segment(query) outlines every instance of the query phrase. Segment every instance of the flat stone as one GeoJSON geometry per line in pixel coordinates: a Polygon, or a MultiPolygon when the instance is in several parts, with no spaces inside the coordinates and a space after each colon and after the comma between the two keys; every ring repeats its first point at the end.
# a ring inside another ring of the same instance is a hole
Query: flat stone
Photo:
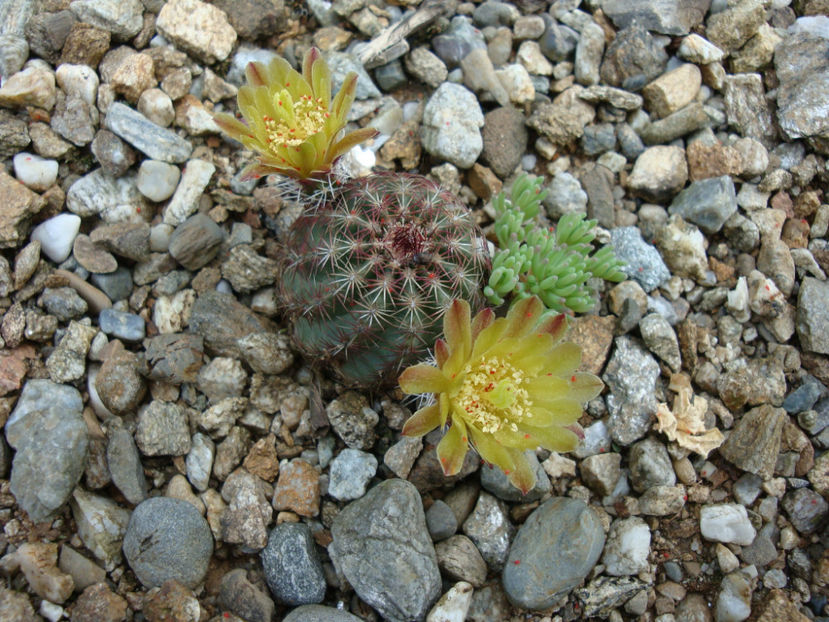
{"type": "Polygon", "coordinates": [[[225,237],[224,232],[214,221],[204,214],[196,214],[191,216],[178,225],[170,238],[169,247],[169,252],[181,265],[190,270],[196,270],[207,264],[216,256],[225,237]]]}
{"type": "Polygon", "coordinates": [[[729,175],[695,182],[678,194],[668,209],[670,214],[679,214],[684,220],[692,222],[708,233],[714,233],[720,230],[727,219],[737,211],[735,187],[729,175]]]}
{"type": "Polygon", "coordinates": [[[710,5],[710,0],[694,0],[678,4],[673,2],[661,0],[604,0],[601,5],[604,12],[618,28],[624,28],[634,23],[640,24],[649,30],[668,35],[687,35],[692,28],[702,23],[710,5]]]}
{"type": "Polygon", "coordinates": [[[193,159],[188,161],[175,192],[164,211],[164,222],[175,227],[180,224],[197,209],[199,200],[203,192],[215,171],[215,166],[207,161],[197,159],[193,159]]]}
{"type": "Polygon", "coordinates": [[[137,261],[143,261],[148,258],[150,251],[150,227],[144,222],[124,222],[98,226],[90,234],[90,240],[118,256],[137,261]]]}
{"type": "Polygon", "coordinates": [[[360,622],[362,619],[347,612],[337,609],[320,605],[304,605],[292,610],[283,620],[283,622],[360,622]]]}
{"type": "Polygon", "coordinates": [[[392,479],[381,483],[372,489],[362,498],[349,504],[337,515],[332,526],[333,541],[329,546],[329,554],[336,567],[347,579],[361,599],[372,606],[384,617],[391,619],[422,619],[440,594],[441,584],[436,557],[426,525],[419,493],[413,485],[402,480],[392,479]]]}
{"type": "Polygon", "coordinates": [[[159,126],[148,119],[139,112],[119,102],[115,102],[108,108],[104,122],[104,126],[150,158],[169,163],[177,163],[186,162],[192,151],[192,145],[172,131],[159,126]]]}
{"type": "Polygon", "coordinates": [[[23,244],[28,234],[31,218],[41,210],[46,203],[41,197],[27,188],[5,172],[5,170],[0,170],[0,248],[15,248],[23,244]]]}
{"type": "Polygon", "coordinates": [[[222,606],[240,618],[252,622],[269,622],[273,617],[275,605],[270,597],[247,579],[247,571],[243,568],[236,568],[223,576],[219,588],[219,601],[222,606]]]}
{"type": "Polygon", "coordinates": [[[79,20],[110,32],[116,37],[122,40],[129,39],[137,35],[143,26],[143,6],[140,0],[74,0],[70,5],[71,11],[77,16],[79,20]]]}
{"type": "Polygon", "coordinates": [[[698,102],[693,102],[664,118],[655,121],[647,125],[640,131],[640,135],[645,144],[649,145],[664,144],[706,127],[712,123],[703,105],[698,102]]]}
{"type": "Polygon", "coordinates": [[[768,480],[772,477],[780,446],[783,427],[786,417],[784,410],[765,404],[746,412],[737,422],[731,433],[719,449],[720,454],[739,468],[768,480]]]}
{"type": "Polygon", "coordinates": [[[129,174],[115,179],[107,175],[102,168],[98,168],[80,178],[71,185],[66,196],[67,209],[83,218],[97,215],[106,222],[111,223],[143,219],[141,212],[148,207],[144,199],[135,187],[135,175],[129,174]]]}
{"type": "Polygon", "coordinates": [[[582,582],[599,559],[605,540],[604,532],[597,517],[587,505],[576,499],[553,497],[532,512],[519,530],[511,546],[502,577],[504,588],[511,602],[517,606],[533,610],[539,610],[549,608],[564,594],[582,582]]]}
{"type": "Polygon", "coordinates": [[[147,496],[148,488],[138,450],[131,434],[123,428],[116,428],[110,436],[107,447],[107,463],[112,477],[112,481],[128,501],[133,504],[140,504],[147,496]]]}

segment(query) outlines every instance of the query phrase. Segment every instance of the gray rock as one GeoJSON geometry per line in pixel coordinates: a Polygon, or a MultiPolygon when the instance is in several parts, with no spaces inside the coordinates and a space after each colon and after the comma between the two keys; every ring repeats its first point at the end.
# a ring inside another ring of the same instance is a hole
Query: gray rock
{"type": "Polygon", "coordinates": [[[379,420],[379,415],[369,407],[367,399],[362,395],[354,391],[346,391],[336,399],[331,401],[326,408],[326,414],[334,431],[350,448],[368,450],[374,445],[376,438],[375,428],[379,420]]]}
{"type": "Polygon", "coordinates": [[[189,270],[195,271],[209,263],[217,254],[225,237],[224,233],[217,223],[205,214],[198,213],[189,217],[177,226],[170,237],[169,246],[169,253],[183,266],[189,270]]]}
{"type": "Polygon", "coordinates": [[[463,531],[475,544],[491,571],[500,571],[504,566],[509,551],[510,541],[514,529],[509,520],[506,505],[495,497],[485,492],[481,492],[474,509],[463,523],[463,531]]]}
{"type": "Polygon", "coordinates": [[[765,24],[766,18],[765,9],[760,1],[748,0],[733,4],[725,10],[712,14],[707,23],[706,36],[714,45],[727,52],[733,52],[740,48],[757,32],[761,25],[765,24]]]}
{"type": "Polygon", "coordinates": [[[581,583],[599,559],[606,538],[598,518],[584,502],[571,498],[553,497],[531,513],[519,530],[512,545],[502,576],[503,586],[510,600],[517,606],[533,610],[545,609],[551,606],[565,593],[581,583]]]}
{"type": "Polygon", "coordinates": [[[211,290],[201,294],[193,305],[189,323],[190,332],[203,337],[205,348],[213,355],[241,358],[239,341],[250,334],[268,332],[267,325],[247,307],[238,302],[231,294],[211,290]]]}
{"type": "Polygon", "coordinates": [[[719,450],[720,454],[739,468],[768,480],[772,477],[780,448],[783,428],[786,420],[786,415],[783,409],[764,404],[745,413],[737,422],[734,428],[719,450]]]}
{"type": "Polygon", "coordinates": [[[93,284],[104,292],[110,300],[115,302],[126,299],[133,292],[133,282],[131,272],[126,266],[121,266],[113,272],[108,274],[92,274],[90,278],[93,284]]]}
{"type": "Polygon", "coordinates": [[[445,64],[434,54],[427,47],[423,46],[414,49],[406,56],[405,63],[406,70],[413,76],[432,88],[436,88],[446,79],[448,72],[445,64]]]}
{"type": "Polygon", "coordinates": [[[823,523],[829,511],[829,506],[823,497],[810,488],[800,488],[789,492],[783,497],[782,506],[793,526],[802,534],[807,535],[816,531],[823,523]]]}
{"type": "Polygon", "coordinates": [[[465,581],[476,587],[481,587],[485,582],[487,575],[487,566],[480,553],[474,544],[466,535],[453,535],[446,539],[436,543],[435,548],[439,567],[450,580],[465,581]]]}
{"type": "Polygon", "coordinates": [[[136,36],[143,26],[143,6],[140,0],[74,0],[70,5],[70,9],[77,17],[81,21],[111,32],[117,39],[126,40],[136,36]]]}
{"type": "MultiPolygon", "coordinates": [[[[408,79],[403,69],[403,65],[398,58],[374,69],[374,77],[377,84],[381,90],[388,93],[402,86],[407,83],[408,79]]],[[[249,192],[242,194],[251,194],[249,192]]],[[[239,192],[235,189],[234,192],[239,192]]]]}
{"type": "Polygon", "coordinates": [[[248,622],[270,622],[273,618],[275,605],[272,599],[248,580],[245,569],[237,568],[224,575],[220,583],[218,599],[222,606],[248,622]]]}
{"type": "MultiPolygon", "coordinates": [[[[18,417],[11,429],[18,433],[25,431],[25,436],[9,435],[10,427],[7,423],[7,436],[15,439],[13,445],[17,450],[13,460],[9,488],[20,506],[34,523],[39,523],[51,519],[68,499],[83,473],[86,463],[89,440],[87,428],[79,410],[71,405],[64,411],[52,395],[48,395],[49,405],[42,409],[25,410],[34,406],[30,392],[25,403],[19,402],[11,417],[18,417]]],[[[49,381],[29,381],[24,389],[33,382],[44,383],[49,381]]]]}
{"type": "Polygon", "coordinates": [[[347,612],[341,611],[337,609],[318,605],[306,605],[297,608],[288,613],[282,622],[360,622],[363,620],[347,612]]]}
{"type": "Polygon", "coordinates": [[[519,15],[519,13],[515,6],[498,0],[486,0],[485,2],[477,6],[473,12],[472,16],[475,24],[480,27],[503,25],[511,25],[519,15]]]}
{"type": "Polygon", "coordinates": [[[630,477],[633,488],[640,493],[652,487],[662,485],[673,486],[676,482],[676,477],[667,451],[664,445],[654,438],[648,438],[637,443],[631,447],[629,454],[630,477]]]}
{"type": "Polygon", "coordinates": [[[825,354],[829,354],[829,333],[826,329],[829,324],[829,282],[806,276],[802,281],[798,295],[796,322],[796,328],[799,340],[804,350],[825,354]]]}
{"type": "Polygon", "coordinates": [[[107,446],[107,462],[112,479],[112,481],[130,503],[137,504],[146,499],[148,490],[139,453],[132,436],[127,430],[118,426],[110,435],[107,446]]]}
{"type": "Polygon", "coordinates": [[[102,562],[107,570],[111,570],[122,561],[121,551],[123,540],[131,514],[129,510],[121,507],[114,501],[109,498],[92,494],[85,491],[81,487],[76,487],[72,494],[71,507],[78,534],[86,547],[90,551],[102,562]]]}
{"type": "Polygon", "coordinates": [[[614,174],[605,165],[594,163],[589,163],[580,170],[579,179],[588,197],[588,205],[587,214],[591,219],[595,219],[601,227],[609,229],[615,227],[615,217],[613,191],[614,181],[614,174]]]}
{"type": "Polygon", "coordinates": [[[686,135],[709,126],[711,124],[711,120],[703,105],[698,102],[693,102],[664,118],[648,124],[640,132],[640,136],[646,145],[657,145],[671,142],[686,135]]]}
{"type": "Polygon", "coordinates": [[[829,50],[829,41],[822,36],[808,32],[799,32],[784,40],[775,50],[775,67],[780,83],[777,99],[777,114],[781,129],[790,140],[813,137],[817,137],[824,153],[826,141],[829,137],[829,126],[824,115],[819,112],[816,103],[826,99],[829,88],[829,65],[826,61],[826,55],[829,50]]]}
{"type": "Polygon", "coordinates": [[[362,498],[346,506],[335,518],[331,530],[333,541],[329,546],[329,554],[337,569],[344,575],[360,598],[373,607],[384,617],[396,621],[422,619],[440,594],[441,582],[434,550],[426,525],[419,493],[413,485],[402,480],[393,479],[380,483],[362,498]]]}
{"type": "Polygon", "coordinates": [[[28,146],[31,142],[27,125],[26,123],[6,112],[0,111],[0,156],[5,157],[9,157],[13,156],[28,146]]]}
{"type": "Polygon", "coordinates": [[[88,306],[86,302],[77,294],[76,290],[69,287],[50,288],[46,287],[38,300],[38,304],[44,307],[47,313],[56,317],[59,321],[64,322],[77,318],[86,313],[88,306]]]}
{"type": "Polygon", "coordinates": [[[618,31],[613,41],[608,46],[600,70],[600,75],[604,82],[631,91],[637,91],[662,73],[667,65],[668,56],[664,49],[665,43],[654,38],[642,24],[633,24],[618,31]]]}
{"type": "MultiPolygon", "coordinates": [[[[26,40],[31,51],[56,66],[59,62],[61,50],[72,27],[78,21],[70,10],[62,10],[54,12],[42,12],[32,16],[26,25],[26,40]]],[[[3,71],[3,63],[0,61],[0,74],[8,77],[21,68],[11,71],[3,71]]],[[[16,47],[15,42],[8,34],[9,39],[1,44],[16,47]]]]}
{"type": "Polygon", "coordinates": [[[207,522],[193,505],[186,501],[167,497],[155,497],[144,501],[136,507],[132,514],[124,536],[123,549],[126,559],[136,576],[146,588],[158,587],[168,580],[173,579],[192,589],[204,579],[213,550],[213,537],[207,522]]]}
{"type": "Polygon", "coordinates": [[[547,194],[542,202],[550,218],[557,219],[565,214],[575,212],[586,212],[588,198],[577,178],[565,171],[556,174],[547,188],[547,194]]]}
{"type": "MultiPolygon", "coordinates": [[[[444,501],[439,499],[434,502],[427,511],[425,516],[428,529],[433,541],[439,541],[448,538],[456,533],[458,526],[458,521],[453,511],[444,501]]],[[[438,561],[440,565],[440,558],[438,555],[438,561]]]]}
{"type": "Polygon", "coordinates": [[[484,118],[476,97],[467,89],[460,85],[447,82],[441,85],[429,99],[424,110],[421,139],[424,149],[432,155],[447,161],[461,168],[470,168],[475,162],[482,151],[483,145],[480,129],[484,124],[484,118]]]}
{"type": "Polygon", "coordinates": [[[737,210],[736,194],[731,176],[726,176],[704,179],[693,183],[677,195],[668,210],[670,214],[679,214],[684,220],[694,223],[707,233],[717,233],[723,225],[737,210]]]}
{"type": "Polygon", "coordinates": [[[482,487],[500,499],[510,502],[530,503],[539,499],[551,491],[550,480],[533,451],[527,450],[525,454],[531,469],[536,473],[536,482],[532,489],[528,491],[526,495],[522,495],[521,491],[515,487],[501,469],[495,465],[483,466],[480,471],[482,487]]]}
{"type": "Polygon", "coordinates": [[[215,6],[207,3],[188,0],[169,0],[161,9],[156,20],[156,27],[159,33],[178,48],[186,51],[207,64],[225,60],[230,53],[237,38],[236,32],[227,20],[226,13],[215,6]]]}
{"type": "Polygon", "coordinates": [[[750,545],[756,536],[756,532],[749,518],[745,507],[739,504],[726,503],[706,505],[700,509],[700,532],[704,538],[720,542],[733,543],[745,546],[750,545]]]}
{"type": "Polygon", "coordinates": [[[558,22],[548,14],[544,13],[542,17],[545,23],[545,30],[538,42],[542,53],[549,59],[554,62],[558,62],[566,60],[574,50],[578,42],[579,36],[578,32],[569,27],[558,22]]]}
{"type": "Polygon", "coordinates": [[[803,378],[800,386],[789,393],[781,406],[790,414],[797,414],[810,409],[814,407],[818,400],[826,396],[829,391],[825,385],[813,376],[807,374],[803,378]]]}
{"type": "Polygon", "coordinates": [[[605,399],[610,413],[609,426],[613,440],[619,444],[627,446],[644,436],[649,428],[657,407],[656,399],[654,395],[655,383],[660,374],[659,366],[655,359],[640,345],[633,338],[622,336],[615,339],[616,348],[602,376],[610,392],[605,399]]]}
{"type": "Polygon", "coordinates": [[[346,75],[350,72],[355,72],[358,76],[355,93],[355,99],[361,100],[381,97],[381,92],[373,82],[363,66],[354,55],[343,52],[332,51],[326,54],[326,58],[332,77],[331,93],[336,93],[341,87],[345,80],[346,75]]]}
{"type": "Polygon", "coordinates": [[[11,447],[20,450],[25,443],[37,430],[39,425],[37,417],[31,417],[38,413],[49,415],[49,420],[56,420],[62,417],[71,420],[80,419],[83,409],[83,403],[80,393],[73,386],[58,384],[46,379],[31,379],[26,382],[17,400],[15,407],[10,414],[5,425],[5,437],[11,447]]]}
{"type": "Polygon", "coordinates": [[[222,262],[221,269],[222,275],[231,285],[234,291],[241,293],[250,293],[273,284],[276,278],[278,267],[276,261],[258,254],[250,244],[240,244],[233,247],[226,259],[222,262]]]}
{"type": "Polygon", "coordinates": [[[584,482],[588,486],[600,496],[605,497],[613,493],[621,475],[621,453],[603,453],[589,456],[582,461],[579,466],[579,471],[584,482]]]}
{"type": "Polygon", "coordinates": [[[188,480],[199,492],[204,492],[208,487],[215,454],[215,445],[212,440],[207,435],[197,432],[193,436],[191,442],[191,448],[187,455],[185,462],[188,480]]]}
{"type": "Polygon", "coordinates": [[[651,31],[669,35],[686,35],[696,26],[701,24],[711,4],[711,0],[691,0],[687,2],[678,3],[671,0],[602,0],[601,5],[602,9],[618,28],[625,28],[635,23],[651,31]]]}
{"type": "Polygon", "coordinates": [[[92,141],[91,149],[97,160],[107,174],[113,177],[120,177],[136,162],[136,156],[133,150],[114,134],[106,130],[99,130],[92,141]]]}
{"type": "Polygon", "coordinates": [[[376,473],[378,465],[377,459],[371,454],[356,449],[346,448],[341,451],[331,463],[330,468],[330,476],[328,492],[334,498],[343,501],[350,501],[363,496],[371,479],[376,473]]]}
{"type": "Polygon", "coordinates": [[[651,291],[669,279],[671,275],[669,271],[656,248],[643,240],[641,232],[635,227],[619,227],[611,230],[611,241],[616,257],[623,262],[622,270],[630,278],[638,282],[647,293],[651,291]]]}
{"type": "Polygon", "coordinates": [[[779,531],[775,525],[771,523],[767,523],[760,530],[750,545],[743,547],[740,553],[740,556],[744,562],[759,567],[764,567],[768,565],[777,558],[778,553],[775,541],[779,539],[779,531]]]}
{"type": "Polygon", "coordinates": [[[143,153],[152,159],[170,163],[186,162],[192,151],[192,145],[171,130],[163,128],[152,122],[143,115],[122,103],[114,102],[109,106],[104,122],[104,126],[143,153]]]}
{"type": "Polygon", "coordinates": [[[600,78],[600,65],[605,41],[604,32],[600,26],[593,22],[589,22],[582,30],[576,49],[574,68],[575,79],[578,83],[590,86],[598,83],[600,78]]]}
{"type": "Polygon", "coordinates": [[[204,190],[207,186],[215,170],[215,166],[211,163],[200,159],[192,159],[188,161],[175,192],[164,210],[163,220],[165,224],[177,226],[186,220],[191,214],[195,213],[204,190]]]}
{"type": "Polygon", "coordinates": [[[136,314],[113,310],[112,308],[102,310],[99,316],[99,327],[105,334],[125,341],[134,342],[143,340],[145,336],[145,320],[136,314]]]}
{"type": "Polygon", "coordinates": [[[87,102],[79,97],[72,95],[64,96],[60,94],[50,121],[51,128],[58,134],[70,142],[79,147],[89,144],[94,138],[97,119],[97,111],[87,102]]]}
{"type": "Polygon", "coordinates": [[[462,16],[455,16],[451,21],[449,29],[432,39],[431,44],[438,57],[450,68],[457,66],[462,59],[466,57],[471,50],[477,48],[486,48],[486,44],[480,31],[473,26],[469,18],[462,16]]]}
{"type": "Polygon", "coordinates": [[[675,372],[680,371],[681,363],[680,349],[676,334],[667,319],[658,313],[651,313],[640,320],[639,325],[641,335],[648,349],[666,363],[675,372]]]}
{"type": "Polygon", "coordinates": [[[271,592],[278,601],[291,605],[302,605],[320,603],[325,595],[326,583],[318,556],[314,548],[314,544],[309,527],[301,523],[283,523],[272,530],[269,536],[267,545],[260,554],[266,580],[271,592]]]}
{"type": "Polygon", "coordinates": [[[601,124],[589,125],[585,127],[581,140],[582,149],[587,156],[596,156],[615,148],[616,140],[616,133],[613,125],[609,123],[599,123],[601,124]]]}
{"type": "Polygon", "coordinates": [[[579,613],[586,618],[595,616],[608,617],[612,610],[617,609],[624,605],[625,610],[629,610],[629,603],[635,602],[639,595],[644,595],[643,613],[647,608],[648,604],[647,592],[648,584],[631,577],[617,577],[599,576],[591,581],[586,587],[578,589],[574,592],[576,596],[584,605],[579,613]]]}

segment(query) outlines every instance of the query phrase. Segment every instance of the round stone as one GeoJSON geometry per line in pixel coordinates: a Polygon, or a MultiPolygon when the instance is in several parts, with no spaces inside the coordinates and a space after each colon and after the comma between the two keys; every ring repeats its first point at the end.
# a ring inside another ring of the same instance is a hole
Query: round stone
{"type": "Polygon", "coordinates": [[[139,192],[150,200],[157,202],[163,201],[172,196],[179,182],[181,175],[179,168],[174,165],[154,160],[145,160],[139,168],[136,183],[139,192]]]}
{"type": "Polygon", "coordinates": [[[15,155],[13,159],[13,165],[16,177],[25,185],[33,190],[40,192],[44,191],[54,184],[58,174],[58,162],[55,160],[49,160],[33,154],[22,152],[15,155]]]}
{"type": "Polygon", "coordinates": [[[71,252],[74,240],[80,230],[81,218],[74,214],[62,213],[45,221],[32,230],[31,239],[41,242],[41,250],[48,258],[57,263],[65,261],[71,252]]]}
{"type": "Polygon", "coordinates": [[[142,584],[148,588],[160,586],[167,580],[173,579],[192,589],[203,580],[213,551],[213,538],[207,522],[193,505],[183,500],[166,497],[149,498],[137,506],[132,514],[124,536],[123,549],[128,563],[142,584]]]}

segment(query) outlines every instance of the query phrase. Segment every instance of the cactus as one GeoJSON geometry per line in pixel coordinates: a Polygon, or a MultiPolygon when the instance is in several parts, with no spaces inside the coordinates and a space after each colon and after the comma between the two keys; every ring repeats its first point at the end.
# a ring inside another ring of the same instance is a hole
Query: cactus
{"type": "Polygon", "coordinates": [[[290,228],[281,258],[280,295],[288,317],[292,322],[295,345],[308,359],[329,365],[346,385],[367,387],[393,383],[402,368],[421,358],[439,336],[444,313],[455,298],[465,298],[476,310],[484,304],[481,292],[490,266],[485,239],[473,222],[472,214],[459,200],[426,178],[411,174],[378,173],[369,177],[350,180],[318,206],[307,210],[290,228]]]}

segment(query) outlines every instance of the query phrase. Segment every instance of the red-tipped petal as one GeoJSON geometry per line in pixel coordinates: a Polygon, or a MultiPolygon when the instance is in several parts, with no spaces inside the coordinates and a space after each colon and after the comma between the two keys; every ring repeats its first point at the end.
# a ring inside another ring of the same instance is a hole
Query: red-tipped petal
{"type": "Polygon", "coordinates": [[[476,340],[481,331],[490,326],[494,322],[495,314],[491,308],[485,308],[478,313],[472,320],[471,337],[473,342],[476,340]]]}
{"type": "Polygon", "coordinates": [[[347,134],[332,146],[328,153],[327,157],[332,162],[344,154],[356,145],[375,137],[379,134],[378,130],[371,128],[362,128],[347,134]]]}
{"type": "Polygon", "coordinates": [[[507,325],[503,338],[512,337],[519,337],[530,333],[535,327],[541,314],[544,310],[544,306],[541,300],[537,296],[533,296],[516,301],[510,308],[506,317],[507,325]]]}
{"type": "Polygon", "coordinates": [[[450,375],[459,371],[462,365],[467,359],[471,351],[471,330],[470,307],[467,301],[455,299],[444,315],[444,334],[450,354],[447,364],[447,371],[450,375]]]}
{"type": "Polygon", "coordinates": [[[511,484],[520,490],[525,495],[535,486],[536,480],[536,475],[534,471],[531,467],[527,458],[521,450],[515,449],[507,449],[511,455],[514,463],[514,469],[506,476],[511,484]]]}
{"type": "Polygon", "coordinates": [[[331,113],[344,121],[347,113],[353,102],[356,92],[356,85],[358,77],[356,73],[352,72],[347,75],[343,84],[334,99],[331,109],[331,113]]]}
{"type": "Polygon", "coordinates": [[[604,387],[604,383],[596,376],[592,374],[584,372],[577,372],[570,377],[570,390],[567,396],[582,403],[586,403],[600,394],[604,387]]]}
{"type": "Polygon", "coordinates": [[[558,314],[553,316],[551,315],[546,317],[541,321],[536,329],[539,332],[548,333],[557,341],[561,340],[567,332],[568,328],[568,322],[566,314],[558,314]]]}
{"type": "Polygon", "coordinates": [[[218,113],[213,115],[213,120],[225,134],[237,140],[243,135],[247,135],[252,131],[249,127],[232,116],[225,113],[218,113]]]}
{"type": "Polygon", "coordinates": [[[442,339],[437,339],[435,343],[434,353],[436,362],[438,366],[442,368],[446,362],[449,356],[448,348],[446,342],[442,339]]]}
{"type": "Polygon", "coordinates": [[[441,466],[445,475],[448,476],[456,475],[460,470],[463,464],[466,453],[468,449],[468,443],[466,427],[460,418],[455,417],[452,421],[452,424],[437,446],[437,455],[441,466]]]}
{"type": "Polygon", "coordinates": [[[267,68],[260,62],[254,62],[256,61],[248,63],[245,70],[247,83],[252,86],[265,86],[267,83],[267,68]]]}

